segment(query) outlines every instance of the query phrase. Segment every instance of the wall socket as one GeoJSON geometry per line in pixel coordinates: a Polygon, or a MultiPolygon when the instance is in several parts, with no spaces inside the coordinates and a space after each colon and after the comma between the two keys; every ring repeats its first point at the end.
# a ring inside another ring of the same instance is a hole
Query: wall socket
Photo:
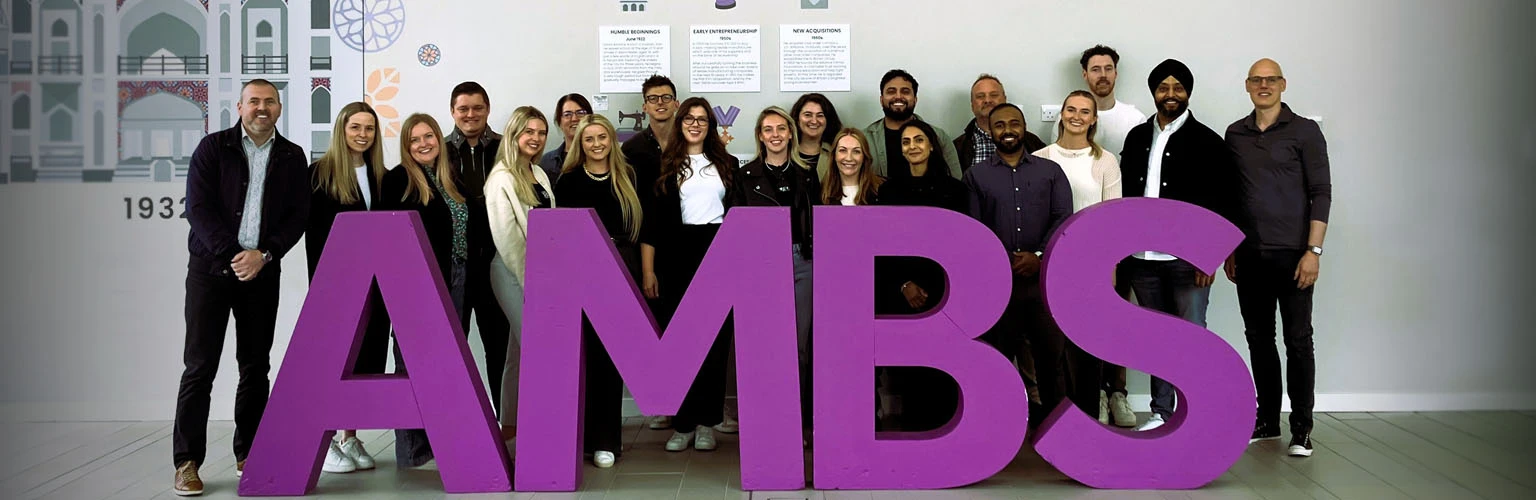
{"type": "Polygon", "coordinates": [[[1061,105],[1041,105],[1041,109],[1040,122],[1053,122],[1058,121],[1061,109],[1061,105]]]}

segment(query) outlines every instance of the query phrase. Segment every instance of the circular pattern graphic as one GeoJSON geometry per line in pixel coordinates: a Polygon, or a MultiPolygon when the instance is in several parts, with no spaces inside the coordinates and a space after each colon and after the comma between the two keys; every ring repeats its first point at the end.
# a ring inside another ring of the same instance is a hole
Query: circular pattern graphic
{"type": "Polygon", "coordinates": [[[337,0],[332,11],[332,21],[336,37],[349,47],[367,53],[379,52],[391,46],[400,39],[405,25],[404,0],[337,0]]]}
{"type": "Polygon", "coordinates": [[[434,66],[440,61],[442,53],[437,45],[428,43],[420,47],[417,52],[418,61],[424,66],[429,67],[434,66]]]}

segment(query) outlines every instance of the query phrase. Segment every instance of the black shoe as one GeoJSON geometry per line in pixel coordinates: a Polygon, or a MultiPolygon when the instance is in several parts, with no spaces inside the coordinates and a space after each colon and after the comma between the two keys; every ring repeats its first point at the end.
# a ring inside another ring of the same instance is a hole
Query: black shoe
{"type": "Polygon", "coordinates": [[[1261,422],[1256,422],[1254,429],[1251,436],[1250,444],[1260,441],[1265,440],[1277,439],[1281,437],[1281,433],[1278,428],[1278,425],[1261,422]]]}
{"type": "Polygon", "coordinates": [[[1310,438],[1310,432],[1305,431],[1294,433],[1288,449],[1288,455],[1296,457],[1310,457],[1313,452],[1313,444],[1310,438]]]}

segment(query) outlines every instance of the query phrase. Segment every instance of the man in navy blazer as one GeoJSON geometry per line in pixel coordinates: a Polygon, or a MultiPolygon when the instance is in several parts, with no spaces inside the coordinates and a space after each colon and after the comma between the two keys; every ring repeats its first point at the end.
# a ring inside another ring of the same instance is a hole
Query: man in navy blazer
{"type": "Polygon", "coordinates": [[[206,431],[212,385],[216,374],[231,312],[236,322],[236,361],[239,367],[233,445],[237,476],[241,473],[271,388],[268,375],[279,297],[281,259],[303,236],[310,204],[307,159],[303,149],[279,135],[274,127],[283,110],[275,84],[259,79],[244,84],[237,108],[241,119],[234,127],[208,135],[200,143],[192,157],[187,180],[187,217],[190,223],[188,272],[186,280],[184,370],[180,381],[173,436],[175,475],[174,492],[179,495],[200,495],[203,486],[197,471],[206,454],[206,431]]]}

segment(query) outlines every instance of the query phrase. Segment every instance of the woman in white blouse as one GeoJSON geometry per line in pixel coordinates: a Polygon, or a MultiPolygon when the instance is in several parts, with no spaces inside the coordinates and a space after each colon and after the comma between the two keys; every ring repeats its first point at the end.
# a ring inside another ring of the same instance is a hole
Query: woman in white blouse
{"type": "Polygon", "coordinates": [[[498,256],[491,264],[491,280],[493,291],[510,324],[506,363],[503,369],[501,392],[502,411],[500,417],[503,440],[511,440],[516,434],[520,345],[525,270],[528,212],[535,208],[551,208],[555,207],[554,190],[546,173],[536,162],[541,156],[548,133],[547,120],[541,112],[529,105],[515,109],[505,129],[495,164],[484,183],[489,223],[498,256]]]}
{"type": "MultiPolygon", "coordinates": [[[[1070,93],[1063,103],[1057,133],[1058,141],[1034,153],[1057,163],[1067,175],[1072,190],[1074,213],[1099,202],[1122,197],[1121,175],[1117,159],[1111,152],[1103,149],[1094,139],[1098,126],[1097,102],[1089,92],[1080,90],[1070,93]]],[[[1083,383],[1090,385],[1069,389],[1074,394],[1089,391],[1099,391],[1099,419],[1101,423],[1109,424],[1111,404],[1115,407],[1115,425],[1122,427],[1134,427],[1136,423],[1125,395],[1125,368],[1097,360],[1071,344],[1069,356],[1077,366],[1070,367],[1074,374],[1074,384],[1083,383]]],[[[1128,297],[1129,292],[1126,280],[1116,279],[1116,290],[1121,297],[1128,297]]]]}

